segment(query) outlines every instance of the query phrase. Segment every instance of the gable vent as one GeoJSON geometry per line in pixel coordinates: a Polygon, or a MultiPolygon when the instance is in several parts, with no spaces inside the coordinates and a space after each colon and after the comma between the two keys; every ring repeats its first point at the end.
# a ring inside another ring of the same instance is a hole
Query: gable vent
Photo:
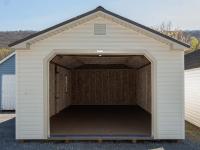
{"type": "Polygon", "coordinates": [[[97,35],[105,35],[106,33],[106,24],[94,24],[94,34],[97,35]]]}

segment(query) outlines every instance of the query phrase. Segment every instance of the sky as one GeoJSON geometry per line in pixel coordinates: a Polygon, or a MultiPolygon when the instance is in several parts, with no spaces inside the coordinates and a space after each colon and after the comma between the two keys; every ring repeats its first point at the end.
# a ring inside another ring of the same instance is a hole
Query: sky
{"type": "Polygon", "coordinates": [[[172,22],[173,27],[184,30],[200,30],[200,0],[0,0],[0,31],[17,30],[41,30],[76,16],[91,10],[98,6],[102,6],[106,9],[147,26],[152,27],[159,26],[163,22],[172,22]]]}

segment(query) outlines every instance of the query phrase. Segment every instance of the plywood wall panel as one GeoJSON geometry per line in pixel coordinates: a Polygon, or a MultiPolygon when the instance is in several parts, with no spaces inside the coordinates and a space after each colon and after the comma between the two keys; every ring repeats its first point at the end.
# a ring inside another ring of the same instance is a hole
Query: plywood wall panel
{"type": "Polygon", "coordinates": [[[58,66],[56,66],[57,69],[56,70],[57,74],[56,72],[56,113],[60,112],[62,110],[68,106],[70,105],[71,98],[70,85],[71,87],[70,80],[71,76],[70,75],[70,71],[65,68],[58,66]],[[67,84],[66,83],[66,75],[68,79],[67,84]],[[68,89],[66,91],[66,85],[68,89]]]}
{"type": "Polygon", "coordinates": [[[71,75],[70,71],[65,68],[55,65],[57,64],[51,63],[50,64],[50,89],[49,87],[50,93],[50,113],[50,117],[58,113],[65,108],[70,105],[71,97],[71,75]],[[66,84],[66,75],[68,79],[67,86],[66,84]],[[67,93],[66,90],[66,85],[67,87],[67,93]]]}
{"type": "Polygon", "coordinates": [[[76,105],[134,105],[136,101],[135,96],[135,70],[131,69],[94,69],[88,70],[76,70],[72,71],[72,92],[73,90],[71,104],[76,105]]]}
{"type": "Polygon", "coordinates": [[[146,66],[137,70],[136,77],[136,91],[137,105],[138,105],[150,113],[151,113],[151,65],[147,65],[149,66],[146,66]]]}

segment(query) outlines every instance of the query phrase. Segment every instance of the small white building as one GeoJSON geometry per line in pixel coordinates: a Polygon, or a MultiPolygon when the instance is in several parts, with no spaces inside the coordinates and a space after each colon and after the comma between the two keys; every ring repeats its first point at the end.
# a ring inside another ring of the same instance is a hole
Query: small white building
{"type": "Polygon", "coordinates": [[[44,30],[11,44],[10,47],[16,50],[17,99],[16,108],[16,139],[185,139],[184,111],[184,51],[190,46],[140,24],[118,15],[101,7],[98,7],[93,10],[44,30]]]}
{"type": "Polygon", "coordinates": [[[196,50],[196,51],[189,53],[185,55],[185,117],[187,121],[199,127],[200,127],[200,50],[196,50]]]}
{"type": "Polygon", "coordinates": [[[0,61],[0,110],[6,111],[7,110],[15,110],[16,93],[15,88],[16,87],[15,82],[16,75],[15,74],[15,53],[12,53],[0,61]]]}

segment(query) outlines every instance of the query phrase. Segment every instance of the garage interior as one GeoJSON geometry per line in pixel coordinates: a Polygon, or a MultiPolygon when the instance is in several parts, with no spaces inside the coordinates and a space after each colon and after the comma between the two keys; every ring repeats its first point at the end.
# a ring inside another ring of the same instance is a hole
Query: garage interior
{"type": "Polygon", "coordinates": [[[49,95],[50,137],[57,137],[118,137],[151,137],[151,88],[151,63],[145,56],[141,55],[104,55],[106,56],[98,55],[57,55],[50,61],[49,68],[49,95]]]}

